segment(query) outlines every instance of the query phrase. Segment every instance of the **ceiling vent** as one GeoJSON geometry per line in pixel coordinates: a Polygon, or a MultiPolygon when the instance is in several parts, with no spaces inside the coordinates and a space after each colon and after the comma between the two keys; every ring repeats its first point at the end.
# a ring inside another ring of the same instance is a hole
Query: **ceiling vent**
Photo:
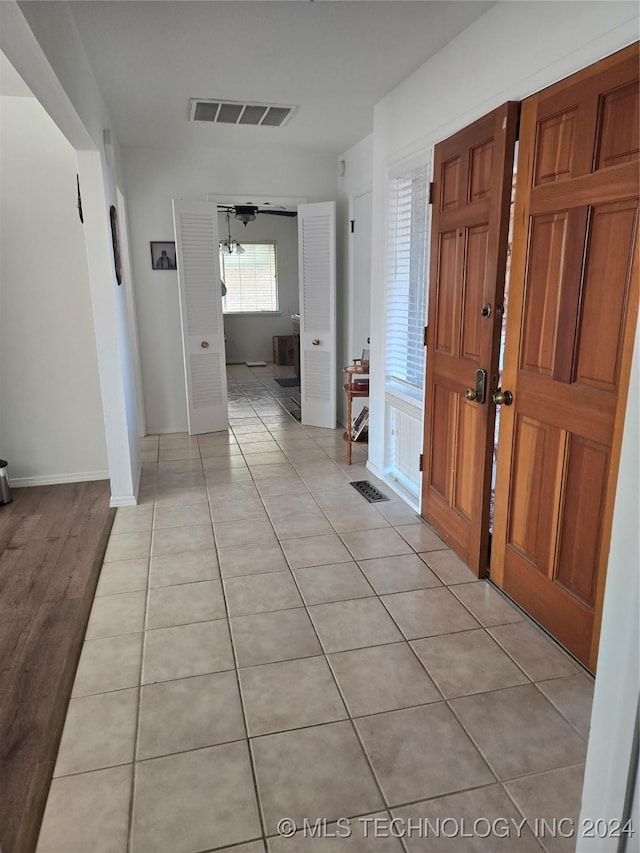
{"type": "Polygon", "coordinates": [[[190,99],[189,121],[204,122],[232,125],[243,125],[269,127],[281,127],[288,122],[296,108],[295,106],[269,104],[247,103],[219,100],[212,100],[190,99]]]}

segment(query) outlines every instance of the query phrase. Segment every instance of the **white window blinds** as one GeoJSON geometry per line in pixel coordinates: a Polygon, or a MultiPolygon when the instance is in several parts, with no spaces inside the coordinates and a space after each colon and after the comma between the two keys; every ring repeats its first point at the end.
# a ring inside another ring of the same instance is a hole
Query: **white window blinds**
{"type": "Polygon", "coordinates": [[[222,250],[220,251],[221,275],[226,287],[226,293],[222,301],[224,313],[253,313],[278,310],[278,295],[276,265],[276,246],[275,242],[249,243],[242,242],[243,254],[230,254],[222,250]]]}
{"type": "Polygon", "coordinates": [[[388,227],[386,363],[386,380],[406,385],[421,391],[424,384],[424,361],[423,332],[426,314],[429,214],[429,165],[424,165],[407,175],[391,179],[389,186],[388,227]]]}

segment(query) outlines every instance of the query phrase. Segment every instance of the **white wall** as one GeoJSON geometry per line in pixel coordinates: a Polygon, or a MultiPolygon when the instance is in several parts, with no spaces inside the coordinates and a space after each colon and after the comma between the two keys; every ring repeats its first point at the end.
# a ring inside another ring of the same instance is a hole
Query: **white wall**
{"type": "Polygon", "coordinates": [[[347,198],[361,194],[371,189],[373,180],[373,134],[370,134],[341,154],[338,159],[344,161],[344,175],[339,178],[339,193],[347,198]]]}
{"type": "Polygon", "coordinates": [[[0,350],[0,453],[9,460],[11,480],[14,486],[108,478],[106,445],[84,233],[76,208],[77,155],[34,97],[5,97],[1,98],[0,147],[2,154],[0,162],[0,350]]]}
{"type": "Polygon", "coordinates": [[[381,476],[384,468],[384,381],[386,200],[388,170],[392,165],[441,140],[507,100],[519,100],[638,39],[638,6],[632,2],[599,2],[499,2],[378,103],[374,111],[373,154],[373,269],[371,317],[372,347],[371,413],[369,467],[381,476]]]}
{"type": "MultiPolygon", "coordinates": [[[[279,315],[225,315],[224,321],[226,354],[227,363],[240,363],[248,361],[273,361],[273,335],[292,335],[291,315],[297,312],[299,307],[297,218],[293,217],[283,217],[265,214],[259,215],[245,227],[231,216],[231,236],[243,243],[275,241],[278,285],[279,315]]],[[[221,213],[218,217],[218,227],[221,238],[227,235],[226,217],[221,213]]]]}
{"type": "MultiPolygon", "coordinates": [[[[150,433],[186,430],[186,405],[176,272],[170,271],[153,271],[150,261],[150,241],[174,240],[171,198],[203,199],[210,193],[241,198],[255,193],[261,196],[299,196],[311,201],[333,200],[338,192],[335,156],[272,148],[240,150],[225,148],[188,152],[160,149],[122,148],[122,155],[129,214],[130,245],[135,283],[147,428],[150,433]]],[[[291,329],[289,315],[282,313],[283,333],[291,329]]],[[[232,234],[239,240],[242,235],[233,224],[232,234]]],[[[236,223],[243,234],[245,229],[236,223]]]]}
{"type": "Polygon", "coordinates": [[[22,4],[6,0],[0,4],[0,47],[75,150],[85,213],[85,236],[98,362],[113,505],[135,504],[140,471],[137,432],[137,404],[134,348],[136,344],[135,320],[129,313],[131,303],[126,294],[127,281],[120,287],[116,284],[109,221],[109,206],[117,206],[118,141],[112,134],[114,162],[108,162],[103,145],[103,130],[111,128],[111,122],[73,18],[66,3],[27,2],[22,4]]]}
{"type": "MultiPolygon", "coordinates": [[[[341,369],[361,354],[364,342],[356,339],[354,318],[357,311],[361,310],[361,306],[354,304],[354,237],[350,230],[350,222],[354,217],[354,198],[372,190],[373,136],[369,135],[340,155],[338,160],[344,163],[344,173],[338,180],[338,234],[341,240],[342,252],[338,274],[343,283],[338,292],[338,309],[341,322],[338,343],[339,390],[345,382],[341,369]]],[[[338,421],[344,425],[346,417],[346,403],[343,392],[338,394],[338,421]]],[[[370,292],[367,297],[370,301],[370,292]]]]}
{"type": "MultiPolygon", "coordinates": [[[[636,335],[635,346],[622,447],[603,612],[601,640],[599,651],[583,794],[581,819],[622,819],[629,781],[629,756],[637,767],[638,755],[633,753],[634,734],[640,689],[640,580],[639,575],[640,555],[638,475],[640,471],[640,335],[636,335]]],[[[607,838],[578,838],[577,853],[617,853],[619,839],[612,836],[607,838]]],[[[628,853],[638,849],[638,834],[640,827],[635,824],[635,837],[628,843],[628,853]]],[[[638,807],[638,784],[636,780],[636,815],[638,807]]]]}

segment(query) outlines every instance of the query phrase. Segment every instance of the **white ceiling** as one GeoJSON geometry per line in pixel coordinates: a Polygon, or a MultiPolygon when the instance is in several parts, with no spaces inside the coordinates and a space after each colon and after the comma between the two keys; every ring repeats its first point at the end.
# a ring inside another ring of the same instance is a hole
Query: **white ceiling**
{"type": "Polygon", "coordinates": [[[222,0],[145,2],[88,0],[69,4],[108,107],[117,137],[122,145],[195,149],[216,146],[293,146],[339,153],[372,131],[373,104],[479,17],[492,3],[481,0],[438,2],[391,0],[329,0],[315,3],[302,0],[222,0]],[[278,103],[300,105],[287,126],[277,129],[187,123],[189,101],[191,97],[278,103]]]}

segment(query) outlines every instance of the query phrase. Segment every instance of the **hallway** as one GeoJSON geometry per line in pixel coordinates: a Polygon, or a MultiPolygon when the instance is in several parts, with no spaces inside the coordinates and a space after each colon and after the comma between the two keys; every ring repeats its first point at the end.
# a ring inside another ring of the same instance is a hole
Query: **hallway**
{"type": "Polygon", "coordinates": [[[185,434],[149,436],[142,440],[143,471],[140,506],[117,510],[80,661],[39,841],[37,853],[201,853],[226,849],[241,853],[369,853],[572,851],[576,838],[540,836],[540,820],[571,819],[577,828],[593,680],[487,581],[478,581],[427,525],[364,467],[366,448],[354,447],[354,464],[348,467],[342,432],[303,427],[287,412],[291,391],[275,384],[276,367],[228,367],[230,432],[191,437],[185,434]],[[278,823],[288,817],[302,830],[304,820],[326,819],[325,838],[279,837],[278,823]],[[368,478],[393,500],[370,506],[348,482],[368,478]],[[344,832],[338,818],[350,818],[350,837],[334,837],[344,832]],[[424,818],[443,832],[424,837],[424,818]]]}

